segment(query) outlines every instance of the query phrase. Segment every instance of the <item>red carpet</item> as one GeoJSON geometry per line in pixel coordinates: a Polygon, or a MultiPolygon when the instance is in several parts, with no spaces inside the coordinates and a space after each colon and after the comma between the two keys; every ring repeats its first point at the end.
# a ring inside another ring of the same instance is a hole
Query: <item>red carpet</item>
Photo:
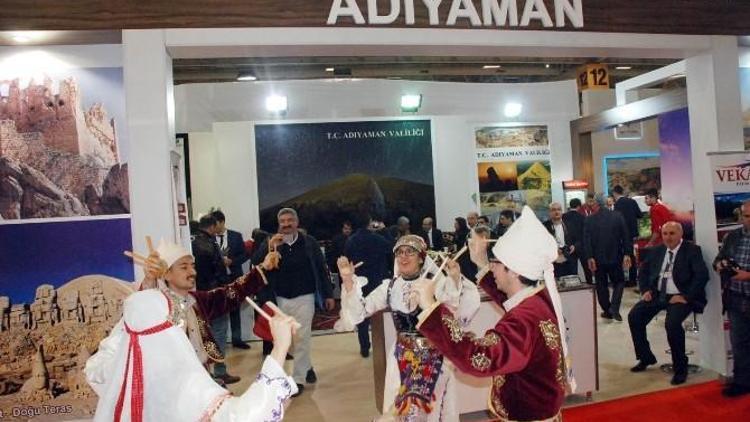
{"type": "Polygon", "coordinates": [[[724,398],[721,394],[722,385],[716,381],[701,384],[640,395],[604,402],[570,408],[563,410],[563,420],[567,422],[576,421],[659,422],[682,421],[698,421],[705,422],[714,421],[731,422],[750,421],[750,395],[732,399],[724,398]]]}

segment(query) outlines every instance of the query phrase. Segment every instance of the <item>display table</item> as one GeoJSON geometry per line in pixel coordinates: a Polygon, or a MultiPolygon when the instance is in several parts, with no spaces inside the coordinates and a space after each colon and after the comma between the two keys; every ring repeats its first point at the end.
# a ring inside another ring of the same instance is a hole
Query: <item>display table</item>
{"type": "MultiPolygon", "coordinates": [[[[594,291],[592,286],[583,284],[574,287],[560,288],[564,314],[566,319],[569,339],[568,343],[571,354],[574,375],[578,386],[576,393],[590,395],[598,386],[598,381],[594,291]]],[[[374,379],[377,410],[381,410],[382,406],[386,361],[386,352],[394,345],[396,332],[389,312],[383,312],[372,316],[372,334],[374,379]]],[[[456,371],[458,402],[458,409],[460,414],[486,410],[491,378],[478,378],[456,371]]],[[[481,336],[499,320],[503,312],[491,299],[482,300],[479,310],[467,329],[481,336]]]]}

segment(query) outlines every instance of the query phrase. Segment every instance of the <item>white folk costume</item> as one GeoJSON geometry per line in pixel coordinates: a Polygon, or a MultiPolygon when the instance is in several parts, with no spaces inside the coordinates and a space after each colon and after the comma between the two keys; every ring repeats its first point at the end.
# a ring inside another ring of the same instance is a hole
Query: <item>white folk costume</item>
{"type": "MultiPolygon", "coordinates": [[[[426,245],[420,236],[407,235],[399,239],[393,252],[403,246],[413,247],[425,261],[419,274],[409,279],[399,274],[393,280],[386,280],[364,298],[361,289],[369,281],[364,277],[354,277],[354,289],[348,292],[342,291],[340,318],[335,327],[339,331],[350,331],[366,318],[381,310],[390,309],[397,332],[397,340],[388,350],[383,405],[383,420],[458,422],[458,413],[454,388],[452,365],[443,356],[427,339],[420,335],[416,327],[417,317],[421,311],[412,295],[412,287],[422,274],[434,275],[438,269],[426,255],[426,245]]],[[[479,308],[480,301],[477,286],[462,277],[459,285],[446,276],[437,275],[435,297],[453,311],[458,320],[468,323],[479,308]]]]}
{"type": "MultiPolygon", "coordinates": [[[[109,339],[114,342],[114,357],[105,368],[97,368],[108,372],[109,378],[100,383],[91,383],[99,397],[94,421],[170,422],[209,421],[282,421],[286,402],[296,390],[296,385],[273,358],[267,358],[255,382],[241,396],[235,397],[214,382],[199,360],[184,330],[170,322],[170,314],[174,303],[160,290],[153,289],[134,293],[125,300],[122,323],[128,335],[109,339]]],[[[87,376],[91,369],[87,363],[87,376]]]]}

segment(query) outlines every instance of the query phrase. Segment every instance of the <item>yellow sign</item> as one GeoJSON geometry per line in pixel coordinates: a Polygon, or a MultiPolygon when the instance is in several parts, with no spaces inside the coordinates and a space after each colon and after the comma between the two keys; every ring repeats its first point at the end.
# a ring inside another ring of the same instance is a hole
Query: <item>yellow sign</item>
{"type": "Polygon", "coordinates": [[[606,64],[587,64],[580,68],[578,72],[577,79],[578,87],[579,91],[582,91],[590,89],[610,89],[608,68],[606,64]]]}

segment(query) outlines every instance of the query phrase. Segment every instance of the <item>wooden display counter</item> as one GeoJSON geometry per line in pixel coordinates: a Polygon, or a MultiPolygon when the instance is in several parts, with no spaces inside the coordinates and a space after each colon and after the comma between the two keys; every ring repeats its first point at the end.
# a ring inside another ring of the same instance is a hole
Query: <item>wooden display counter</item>
{"type": "MultiPolygon", "coordinates": [[[[589,395],[598,388],[595,305],[595,298],[593,286],[584,284],[560,289],[568,332],[568,343],[571,354],[574,375],[577,382],[577,394],[589,395]]],[[[383,312],[372,316],[372,334],[374,379],[377,410],[381,411],[382,405],[387,352],[395,342],[395,329],[389,312],[383,312]]],[[[459,414],[484,411],[487,407],[487,399],[491,379],[475,377],[456,371],[459,414]]],[[[492,328],[502,315],[502,309],[489,299],[483,299],[478,312],[467,329],[482,336],[486,330],[492,328]]]]}

